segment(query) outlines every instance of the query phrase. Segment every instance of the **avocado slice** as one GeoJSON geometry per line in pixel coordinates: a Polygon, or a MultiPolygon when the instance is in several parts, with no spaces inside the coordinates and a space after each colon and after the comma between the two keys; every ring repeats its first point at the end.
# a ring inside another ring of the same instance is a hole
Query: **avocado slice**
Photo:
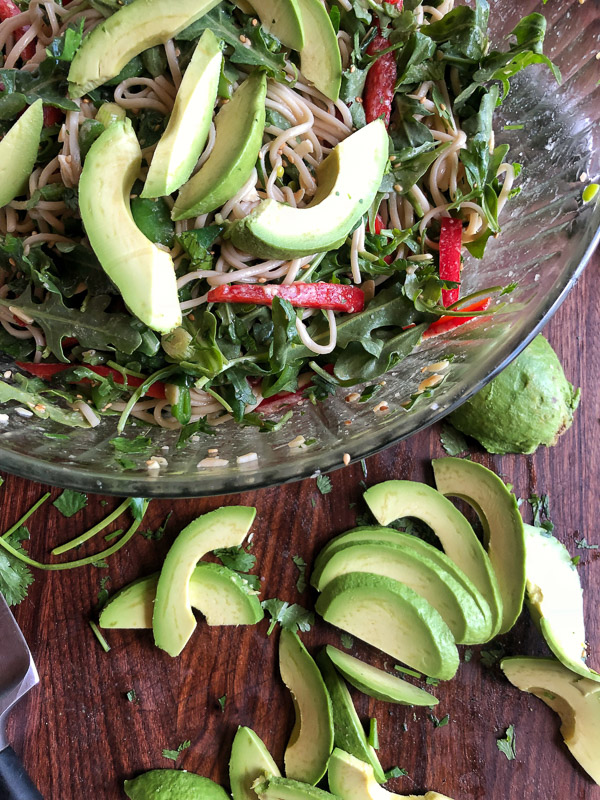
{"type": "Polygon", "coordinates": [[[168,125],[156,147],[141,196],[143,198],[155,198],[171,194],[189,179],[206,142],[212,119],[219,81],[222,57],[219,41],[210,30],[205,30],[197,44],[178,91],[168,125]]]}
{"type": "MultiPolygon", "coordinates": [[[[210,626],[236,625],[248,625],[255,624],[263,618],[264,612],[258,597],[241,575],[226,567],[217,564],[205,562],[196,566],[190,579],[189,588],[190,605],[201,612],[210,626]]],[[[152,618],[157,585],[160,573],[155,573],[138,580],[123,588],[110,599],[100,614],[100,626],[104,628],[125,629],[152,629],[152,618]]]]}
{"type": "Polygon", "coordinates": [[[408,795],[408,796],[392,793],[377,784],[371,766],[337,747],[331,756],[328,768],[328,779],[330,790],[346,800],[452,800],[447,797],[436,792],[428,792],[423,796],[408,795]]]}
{"type": "Polygon", "coordinates": [[[130,120],[113,122],[92,145],[86,157],[79,184],[79,204],[81,216],[91,246],[108,276],[116,284],[131,312],[152,329],[166,333],[182,323],[173,262],[169,253],[159,248],[144,235],[136,225],[131,212],[130,193],[141,167],[141,151],[130,120]]]}
{"type": "Polygon", "coordinates": [[[152,622],[156,645],[174,657],[180,653],[196,628],[196,622],[191,605],[189,589],[190,580],[197,563],[206,553],[216,549],[241,545],[248,532],[256,515],[256,508],[243,506],[225,506],[203,515],[194,520],[180,532],[169,550],[159,576],[152,622]]]}
{"type": "Polygon", "coordinates": [[[279,644],[279,661],[281,677],[292,695],[296,720],[284,755],[286,776],[312,784],[317,784],[326,772],[328,760],[334,746],[334,735],[332,706],[328,691],[317,666],[297,635],[290,630],[282,629],[279,644]]]}
{"type": "Polygon", "coordinates": [[[505,658],[501,663],[501,667],[509,681],[519,689],[533,694],[542,700],[560,716],[562,724],[560,730],[566,744],[573,756],[596,783],[600,785],[600,684],[592,680],[577,675],[554,659],[550,658],[520,657],[505,658]]]}
{"type": "Polygon", "coordinates": [[[343,800],[328,792],[306,783],[282,777],[264,775],[255,782],[254,787],[255,796],[262,800],[343,800]]]}
{"type": "Polygon", "coordinates": [[[336,101],[339,97],[342,74],[341,56],[336,33],[326,8],[319,0],[297,0],[301,15],[304,32],[304,46],[292,48],[300,51],[300,69],[303,76],[313,83],[315,87],[331,100],[336,101]]]}
{"type": "Polygon", "coordinates": [[[328,559],[316,581],[313,575],[310,582],[321,592],[328,583],[341,574],[366,572],[389,577],[408,586],[425,599],[438,611],[450,629],[456,642],[460,644],[477,644],[485,641],[489,632],[489,625],[472,596],[452,575],[422,553],[403,544],[399,536],[399,541],[393,544],[371,541],[341,545],[328,559]]]}
{"type": "Polygon", "coordinates": [[[246,217],[236,222],[230,227],[228,235],[237,248],[261,258],[295,258],[332,249],[341,245],[354,225],[368,210],[377,192],[387,163],[388,151],[388,136],[383,120],[378,119],[357,131],[337,145],[316,170],[318,190],[308,208],[298,209],[271,199],[264,200],[246,217]]]}
{"type": "Polygon", "coordinates": [[[551,534],[542,529],[525,524],[527,595],[527,604],[532,615],[554,655],[573,672],[595,681],[600,681],[600,674],[586,666],[584,662],[586,638],[583,605],[583,593],[578,572],[565,546],[551,534]]]}
{"type": "Polygon", "coordinates": [[[423,483],[407,481],[387,481],[369,488],[364,494],[364,498],[378,522],[385,525],[401,517],[415,517],[429,525],[440,540],[445,552],[469,578],[481,593],[490,607],[493,623],[491,638],[500,630],[502,619],[502,602],[497,580],[489,558],[467,520],[444,495],[423,483]]]}
{"type": "Polygon", "coordinates": [[[327,654],[337,669],[347,681],[364,694],[383,701],[407,705],[434,706],[439,702],[433,695],[393,675],[389,674],[346,653],[328,644],[325,649],[327,654]]]}
{"type": "Polygon", "coordinates": [[[367,573],[350,573],[338,576],[328,584],[316,602],[316,610],[326,621],[354,635],[404,663],[432,677],[448,680],[455,675],[459,664],[458,653],[452,633],[436,609],[409,587],[388,577],[367,573]]]}
{"type": "Polygon", "coordinates": [[[92,30],[76,53],[69,70],[69,93],[71,97],[80,97],[117,76],[128,62],[143,51],[167,41],[195,22],[217,5],[221,0],[178,0],[177,4],[169,0],[137,0],[129,5],[125,5],[92,30]]]}
{"type": "Polygon", "coordinates": [[[334,742],[336,747],[342,748],[369,763],[379,783],[384,783],[386,778],[375,750],[368,742],[363,726],[358,716],[349,691],[344,681],[336,671],[327,653],[326,649],[322,649],[317,656],[316,660],[330,695],[333,709],[334,731],[334,742]]]}
{"type": "Polygon", "coordinates": [[[207,778],[189,772],[169,769],[159,769],[144,773],[132,780],[125,780],[124,785],[125,793],[130,800],[174,800],[200,800],[228,800],[228,795],[222,787],[207,778]]]}
{"type": "Polygon", "coordinates": [[[257,779],[265,775],[280,776],[279,770],[263,742],[254,731],[247,727],[239,727],[233,741],[229,767],[230,786],[233,800],[256,800],[256,795],[252,788],[257,779]]]}
{"type": "Polygon", "coordinates": [[[255,71],[237,89],[230,100],[222,106],[215,118],[216,134],[215,145],[209,157],[200,169],[181,189],[172,211],[172,220],[182,220],[212,211],[219,207],[236,194],[248,179],[254,168],[262,142],[266,112],[265,102],[267,85],[265,73],[255,71]]]}
{"type": "Polygon", "coordinates": [[[437,489],[445,496],[459,497],[474,508],[481,521],[484,531],[484,541],[498,584],[502,601],[502,622],[499,633],[506,633],[513,627],[522,610],[525,588],[525,546],[522,520],[515,497],[497,475],[480,464],[467,460],[451,457],[432,460],[437,489]]]}
{"type": "Polygon", "coordinates": [[[43,104],[41,100],[37,100],[24,112],[0,141],[0,207],[3,207],[25,191],[28,179],[34,167],[37,156],[43,124],[43,104]]]}
{"type": "Polygon", "coordinates": [[[262,24],[262,28],[275,37],[286,47],[300,52],[305,45],[305,38],[303,24],[303,17],[298,0],[252,0],[251,4],[262,24]]]}

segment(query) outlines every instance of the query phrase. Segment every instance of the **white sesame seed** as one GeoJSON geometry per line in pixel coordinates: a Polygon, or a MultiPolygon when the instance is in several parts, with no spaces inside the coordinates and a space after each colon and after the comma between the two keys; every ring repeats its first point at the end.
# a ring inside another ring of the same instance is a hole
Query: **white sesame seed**
{"type": "Polygon", "coordinates": [[[30,410],[22,407],[17,407],[16,406],[15,411],[19,416],[24,417],[32,417],[34,413],[30,410]]]}
{"type": "Polygon", "coordinates": [[[292,440],[287,443],[289,448],[297,448],[303,446],[305,442],[305,438],[303,435],[299,435],[292,440]]]}
{"type": "Polygon", "coordinates": [[[218,453],[218,448],[209,448],[207,452],[208,452],[209,455],[217,455],[218,453]]]}
{"type": "Polygon", "coordinates": [[[197,443],[200,441],[200,437],[196,435],[194,435],[190,437],[190,441],[193,443],[197,443]]]}
{"type": "Polygon", "coordinates": [[[352,392],[345,397],[345,402],[350,403],[355,402],[360,399],[360,394],[356,392],[352,392]]]}
{"type": "Polygon", "coordinates": [[[212,457],[208,457],[200,461],[197,465],[198,468],[210,468],[223,467],[228,465],[229,461],[226,459],[212,457]]]}
{"type": "Polygon", "coordinates": [[[8,423],[9,420],[9,416],[6,414],[0,414],[0,424],[4,424],[8,423]]]}
{"type": "Polygon", "coordinates": [[[580,182],[584,183],[585,181],[586,183],[588,176],[586,171],[582,172],[579,178],[580,182]]]}
{"type": "Polygon", "coordinates": [[[424,379],[418,386],[418,391],[422,392],[437,385],[442,381],[444,376],[438,374],[434,374],[429,377],[424,379]]]}
{"type": "Polygon", "coordinates": [[[146,466],[148,470],[158,470],[160,469],[160,465],[158,463],[155,459],[148,459],[150,460],[146,461],[146,466]]]}
{"type": "Polygon", "coordinates": [[[34,407],[34,410],[40,413],[42,413],[46,411],[46,407],[42,404],[41,403],[37,403],[34,407]]]}
{"type": "Polygon", "coordinates": [[[254,452],[250,452],[237,457],[236,460],[238,464],[242,464],[247,463],[258,460],[258,455],[254,452]]]}
{"type": "Polygon", "coordinates": [[[380,402],[380,403],[376,405],[373,409],[374,413],[384,413],[388,411],[389,410],[389,406],[387,402],[383,401],[380,402]]]}
{"type": "Polygon", "coordinates": [[[421,369],[421,373],[430,372],[440,372],[448,368],[450,362],[447,360],[443,360],[426,366],[421,369]]]}
{"type": "Polygon", "coordinates": [[[12,372],[9,370],[8,370],[3,373],[3,377],[8,380],[9,379],[12,377],[12,372]]]}
{"type": "Polygon", "coordinates": [[[344,453],[343,456],[343,461],[344,465],[348,466],[351,460],[351,457],[349,453],[344,453]]]}
{"type": "Polygon", "coordinates": [[[170,449],[168,445],[165,445],[161,447],[161,450],[166,451],[168,451],[170,449]]]}

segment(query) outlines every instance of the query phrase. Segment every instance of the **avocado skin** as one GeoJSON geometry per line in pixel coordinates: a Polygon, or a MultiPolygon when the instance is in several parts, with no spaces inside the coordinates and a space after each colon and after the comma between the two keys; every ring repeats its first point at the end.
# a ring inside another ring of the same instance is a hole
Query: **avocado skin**
{"type": "Polygon", "coordinates": [[[181,800],[229,800],[225,791],[217,784],[206,778],[184,771],[164,769],[165,770],[153,770],[142,774],[133,780],[125,781],[124,786],[125,793],[130,800],[171,800],[175,798],[181,800]]]}
{"type": "Polygon", "coordinates": [[[567,381],[560,361],[547,340],[540,333],[516,359],[485,387],[448,417],[453,426],[463,433],[477,439],[488,452],[496,454],[517,453],[531,454],[541,445],[552,446],[556,444],[560,435],[570,427],[580,398],[580,390],[574,390],[572,384],[567,381]]]}

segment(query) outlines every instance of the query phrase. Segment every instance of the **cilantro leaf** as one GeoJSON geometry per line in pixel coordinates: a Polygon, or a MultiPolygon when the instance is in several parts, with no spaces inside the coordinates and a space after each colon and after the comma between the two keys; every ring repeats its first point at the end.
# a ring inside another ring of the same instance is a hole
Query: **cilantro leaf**
{"type": "MultiPolygon", "coordinates": [[[[28,566],[4,550],[0,550],[0,590],[9,606],[18,605],[27,595],[28,588],[34,581],[33,575],[28,566]]],[[[30,538],[29,530],[24,526],[20,526],[7,540],[12,547],[25,554],[21,542],[30,538]]]]}
{"type": "Polygon", "coordinates": [[[256,563],[256,556],[247,552],[242,545],[225,548],[221,548],[213,551],[214,555],[220,560],[223,565],[238,572],[246,573],[253,569],[256,563]]]}
{"type": "Polygon", "coordinates": [[[297,554],[292,557],[293,562],[297,568],[299,573],[299,576],[296,583],[296,588],[299,593],[303,593],[307,587],[306,574],[306,569],[307,565],[303,558],[297,554]]]}
{"type": "Polygon", "coordinates": [[[129,702],[133,703],[138,702],[136,691],[132,689],[133,690],[128,690],[126,693],[126,697],[129,702]]]}
{"type": "Polygon", "coordinates": [[[130,510],[135,520],[142,520],[145,513],[148,505],[150,501],[143,498],[135,497],[131,499],[130,510]]]}
{"type": "Polygon", "coordinates": [[[396,766],[384,773],[386,781],[396,778],[402,777],[408,775],[408,771],[406,769],[396,766]]]}
{"type": "Polygon", "coordinates": [[[226,694],[218,698],[218,703],[220,707],[221,712],[224,712],[225,710],[227,700],[227,696],[226,694]]]}
{"type": "Polygon", "coordinates": [[[162,524],[154,531],[149,529],[140,533],[145,538],[151,541],[159,541],[163,538],[168,522],[170,518],[174,511],[169,511],[162,524]]]}
{"type": "Polygon", "coordinates": [[[262,607],[268,612],[271,617],[271,622],[266,635],[270,635],[278,622],[285,629],[295,632],[298,630],[308,632],[314,623],[314,614],[297,604],[290,605],[289,602],[274,598],[262,601],[262,607]]]}
{"type": "Polygon", "coordinates": [[[318,475],[316,481],[317,487],[321,494],[324,495],[330,493],[332,490],[332,483],[330,478],[326,475],[318,475]]]}
{"type": "Polygon", "coordinates": [[[100,610],[105,606],[109,598],[109,594],[107,586],[110,581],[110,576],[105,576],[101,578],[100,584],[100,588],[97,599],[97,609],[100,610]]]}
{"type": "Polygon", "coordinates": [[[117,452],[130,454],[135,453],[149,453],[149,451],[152,447],[152,438],[139,435],[133,439],[129,439],[125,437],[121,436],[111,440],[110,443],[117,452]]]}
{"type": "Polygon", "coordinates": [[[498,748],[506,757],[510,761],[516,758],[514,725],[511,724],[507,729],[505,738],[496,740],[496,744],[498,748]]]}
{"type": "Polygon", "coordinates": [[[163,758],[168,759],[176,762],[181,752],[191,746],[190,740],[186,740],[179,745],[176,750],[163,749],[162,754],[163,758]]]}
{"type": "Polygon", "coordinates": [[[60,511],[62,515],[68,518],[74,515],[81,510],[87,505],[87,496],[84,494],[67,488],[52,504],[60,511]]]}
{"type": "Polygon", "coordinates": [[[429,714],[429,718],[433,723],[435,728],[443,727],[449,723],[450,719],[449,714],[446,714],[443,718],[439,719],[434,714],[429,714]]]}
{"type": "Polygon", "coordinates": [[[443,448],[448,455],[453,456],[457,456],[469,449],[469,445],[465,436],[448,423],[443,422],[441,427],[440,436],[440,440],[443,448]]]}
{"type": "Polygon", "coordinates": [[[586,538],[582,537],[580,540],[576,540],[576,547],[580,549],[599,549],[600,545],[596,544],[592,544],[588,543],[586,538]]]}
{"type": "Polygon", "coordinates": [[[346,649],[351,649],[354,645],[354,641],[353,637],[346,633],[341,633],[341,642],[342,646],[346,649]]]}

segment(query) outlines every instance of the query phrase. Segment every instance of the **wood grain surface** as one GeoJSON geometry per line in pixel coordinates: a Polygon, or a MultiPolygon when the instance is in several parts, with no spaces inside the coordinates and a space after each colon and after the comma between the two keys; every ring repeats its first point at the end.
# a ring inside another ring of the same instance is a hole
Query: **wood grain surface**
{"type": "MultiPolygon", "coordinates": [[[[299,554],[310,564],[328,538],[354,526],[357,513],[363,513],[361,480],[371,485],[390,477],[432,481],[430,459],[443,453],[435,427],[368,460],[366,477],[358,463],[331,474],[333,492],[321,496],[314,480],[225,498],[152,502],[143,528],[156,528],[172,510],[165,537],[157,543],[138,536],[103,569],[88,567],[68,572],[38,574],[27,598],[15,612],[31,647],[42,681],[13,714],[9,729],[12,742],[47,800],[119,800],[123,780],[147,769],[173,767],[161,754],[188,739],[191,743],[176,764],[226,784],[231,738],[240,724],[254,727],[280,764],[293,719],[292,702],[277,673],[277,632],[267,639],[267,621],[247,629],[210,628],[201,623],[181,658],[173,659],[153,646],[152,632],[116,631],[107,634],[112,650],[104,654],[88,626],[104,575],[112,591],[159,567],[174,536],[191,519],[222,504],[248,504],[257,506],[254,540],[263,598],[278,597],[312,607],[315,597],[311,589],[299,596],[296,587],[297,571],[291,556],[299,554]],[[221,712],[218,698],[227,695],[225,710],[221,712]],[[127,701],[129,690],[136,692],[137,702],[127,701]]],[[[440,718],[449,713],[450,723],[436,729],[426,710],[383,704],[353,691],[360,717],[379,719],[380,758],[385,769],[398,764],[410,774],[391,783],[395,792],[416,794],[432,788],[458,800],[589,800],[600,797],[600,790],[583,773],[562,743],[557,717],[540,701],[511,687],[496,667],[485,668],[476,647],[470,661],[461,665],[457,678],[434,689],[441,702],[434,713],[440,718]],[[508,761],[495,743],[512,723],[516,732],[516,761],[508,761]]],[[[600,550],[576,549],[575,541],[585,535],[590,543],[600,543],[598,524],[600,477],[599,397],[600,353],[598,253],[575,289],[545,331],[562,360],[570,380],[582,388],[583,400],[573,426],[554,449],[543,449],[533,456],[492,457],[478,452],[473,458],[503,474],[521,498],[548,491],[555,531],[573,555],[580,555],[591,665],[600,668],[600,550]]],[[[46,560],[48,551],[102,518],[119,501],[90,496],[86,510],[67,520],[47,502],[30,522],[32,556],[46,560]]],[[[7,475],[1,492],[0,529],[5,530],[45,491],[45,487],[7,475]]],[[[508,654],[544,654],[548,651],[525,611],[513,631],[499,639],[508,654]]],[[[340,644],[340,633],[320,620],[303,638],[311,650],[324,642],[340,644]]],[[[383,666],[382,655],[357,641],[352,652],[383,666]]]]}

